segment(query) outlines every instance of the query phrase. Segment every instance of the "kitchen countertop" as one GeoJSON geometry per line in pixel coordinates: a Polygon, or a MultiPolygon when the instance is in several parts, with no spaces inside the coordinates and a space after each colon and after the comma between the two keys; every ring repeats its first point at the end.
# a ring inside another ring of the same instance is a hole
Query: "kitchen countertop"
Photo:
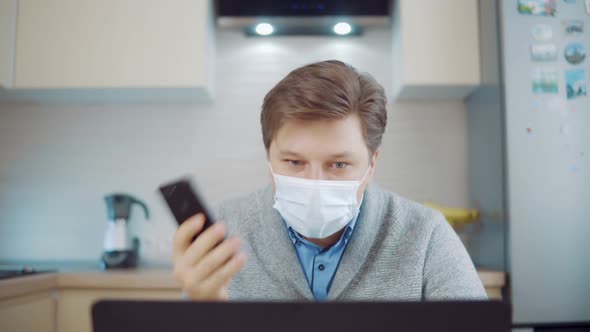
{"type": "Polygon", "coordinates": [[[124,289],[128,290],[139,289],[162,290],[180,290],[179,286],[174,279],[170,270],[158,269],[146,269],[103,271],[97,269],[93,271],[61,272],[54,272],[23,276],[5,279],[0,280],[0,299],[53,289],[124,289]]]}
{"type": "MultiPolygon", "coordinates": [[[[102,271],[97,266],[87,265],[73,265],[57,266],[58,272],[47,273],[4,279],[0,280],[0,300],[21,295],[54,289],[139,289],[180,291],[180,287],[175,281],[170,267],[140,267],[136,269],[102,271]]],[[[483,283],[486,288],[502,288],[505,284],[505,272],[478,269],[478,273],[483,283]]],[[[38,265],[30,265],[37,267],[38,265]]]]}
{"type": "Polygon", "coordinates": [[[10,278],[0,280],[0,300],[22,295],[50,290],[56,288],[57,282],[58,274],[54,273],[45,273],[47,274],[42,274],[18,277],[10,278]]]}

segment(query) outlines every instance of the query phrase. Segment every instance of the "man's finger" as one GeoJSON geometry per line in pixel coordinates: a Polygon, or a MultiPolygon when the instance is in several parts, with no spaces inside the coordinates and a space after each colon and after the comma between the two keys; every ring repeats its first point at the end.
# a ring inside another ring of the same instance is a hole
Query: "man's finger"
{"type": "Polygon", "coordinates": [[[198,237],[186,250],[181,258],[183,263],[187,266],[191,266],[195,265],[210,251],[223,240],[227,231],[227,226],[217,221],[214,225],[203,231],[198,237]]]}
{"type": "Polygon", "coordinates": [[[194,236],[200,233],[203,227],[205,220],[204,214],[200,213],[188,219],[179,226],[174,236],[173,245],[173,251],[174,259],[181,257],[190,245],[192,240],[194,236]]]}
{"type": "Polygon", "coordinates": [[[204,255],[202,258],[198,257],[188,257],[189,253],[186,253],[184,263],[188,266],[194,266],[198,271],[198,277],[203,280],[207,278],[235,255],[239,251],[240,241],[238,237],[233,237],[224,241],[216,247],[204,255]]]}
{"type": "Polygon", "coordinates": [[[243,252],[239,252],[239,253],[235,255],[227,262],[220,268],[216,271],[208,278],[203,282],[205,287],[209,289],[220,289],[229,283],[232,278],[240,271],[245,264],[247,257],[243,252]]]}

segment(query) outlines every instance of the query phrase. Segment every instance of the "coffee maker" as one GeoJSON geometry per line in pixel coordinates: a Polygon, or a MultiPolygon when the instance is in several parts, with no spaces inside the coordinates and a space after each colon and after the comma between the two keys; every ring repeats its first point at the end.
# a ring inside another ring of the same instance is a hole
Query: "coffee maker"
{"type": "Polygon", "coordinates": [[[131,208],[134,204],[141,206],[144,211],[146,219],[149,219],[149,212],[145,203],[127,194],[116,193],[105,196],[105,202],[107,207],[108,223],[104,240],[104,250],[101,259],[101,269],[122,268],[131,268],[137,266],[139,258],[139,250],[140,242],[137,237],[131,238],[128,231],[128,224],[130,216],[131,208]]]}

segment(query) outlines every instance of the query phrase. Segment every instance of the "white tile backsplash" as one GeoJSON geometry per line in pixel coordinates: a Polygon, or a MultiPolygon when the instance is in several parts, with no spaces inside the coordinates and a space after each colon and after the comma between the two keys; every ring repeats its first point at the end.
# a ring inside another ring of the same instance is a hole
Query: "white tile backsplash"
{"type": "MultiPolygon", "coordinates": [[[[140,209],[135,210],[130,225],[132,230],[142,238],[142,258],[146,261],[169,261],[171,253],[170,243],[175,226],[155,191],[159,183],[189,172],[194,173],[207,200],[214,204],[224,199],[255,190],[269,181],[259,122],[260,106],[265,93],[292,69],[310,62],[331,59],[339,59],[350,63],[362,71],[369,71],[390,93],[392,69],[391,33],[387,27],[368,29],[364,36],[347,38],[313,37],[247,38],[239,30],[219,29],[216,33],[215,102],[207,104],[74,104],[0,103],[0,260],[97,260],[101,251],[107,213],[102,196],[115,191],[128,192],[146,201],[152,213],[152,219],[145,223],[140,209]]],[[[385,188],[419,201],[433,201],[454,206],[468,206],[467,161],[467,135],[465,107],[462,102],[390,102],[388,124],[376,173],[376,182],[385,188]]]]}

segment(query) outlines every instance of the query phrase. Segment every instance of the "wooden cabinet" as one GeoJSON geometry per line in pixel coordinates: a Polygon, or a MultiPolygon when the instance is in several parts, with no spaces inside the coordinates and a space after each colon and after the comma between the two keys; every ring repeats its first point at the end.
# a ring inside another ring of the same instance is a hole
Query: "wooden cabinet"
{"type": "Polygon", "coordinates": [[[135,290],[121,289],[64,289],[60,291],[58,303],[59,309],[57,319],[59,332],[92,332],[91,313],[92,304],[99,299],[146,299],[169,300],[180,300],[181,296],[180,290],[167,290],[139,289],[135,290]]]}
{"type": "Polygon", "coordinates": [[[402,100],[441,99],[462,99],[470,94],[479,85],[481,80],[478,11],[478,0],[399,0],[394,2],[393,29],[393,88],[395,97],[402,100]]]}
{"type": "Polygon", "coordinates": [[[13,83],[14,59],[16,38],[16,21],[17,5],[16,0],[0,0],[0,88],[11,88],[13,83]]]}
{"type": "Polygon", "coordinates": [[[211,3],[207,0],[181,0],[159,1],[129,0],[52,0],[18,0],[16,57],[14,68],[14,89],[63,89],[96,88],[100,89],[145,88],[153,89],[164,88],[194,89],[206,95],[210,93],[212,74],[213,21],[211,3]]]}
{"type": "Polygon", "coordinates": [[[57,332],[56,327],[56,298],[53,291],[46,291],[0,300],[0,331],[21,332],[57,332]]]}
{"type": "Polygon", "coordinates": [[[504,272],[487,270],[482,269],[478,269],[478,274],[484,286],[489,299],[492,300],[502,300],[503,296],[503,288],[505,287],[506,281],[505,279],[506,277],[504,272]]]}

